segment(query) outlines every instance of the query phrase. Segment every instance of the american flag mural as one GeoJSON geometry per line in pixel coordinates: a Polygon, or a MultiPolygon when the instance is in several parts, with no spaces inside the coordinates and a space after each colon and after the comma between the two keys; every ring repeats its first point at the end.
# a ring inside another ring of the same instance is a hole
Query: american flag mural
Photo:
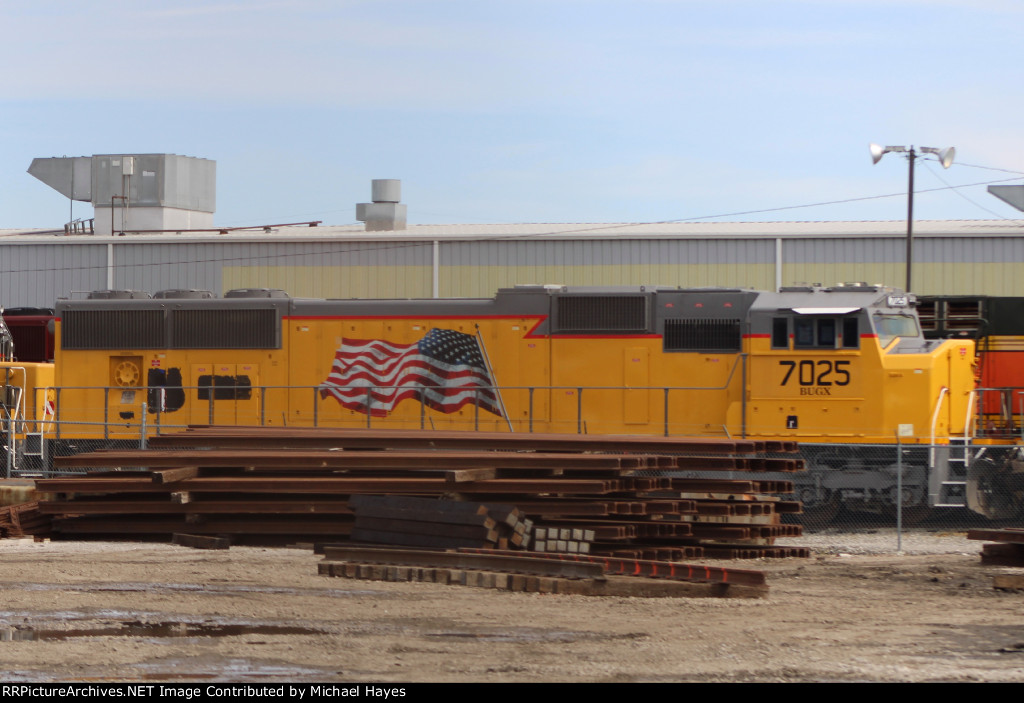
{"type": "Polygon", "coordinates": [[[333,396],[346,408],[377,416],[386,416],[402,399],[415,398],[434,410],[450,414],[467,404],[475,404],[497,415],[503,415],[477,340],[474,336],[451,330],[434,328],[415,344],[398,344],[383,340],[359,340],[343,338],[341,347],[337,350],[330,374],[320,386],[321,397],[333,396]]]}

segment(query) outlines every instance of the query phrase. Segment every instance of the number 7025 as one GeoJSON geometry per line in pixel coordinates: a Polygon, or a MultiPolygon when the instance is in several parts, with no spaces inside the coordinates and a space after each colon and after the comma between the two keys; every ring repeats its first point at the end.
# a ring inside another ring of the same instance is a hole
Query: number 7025
{"type": "Polygon", "coordinates": [[[780,360],[778,364],[787,369],[780,385],[785,386],[789,383],[795,372],[796,380],[800,386],[810,386],[814,385],[823,386],[845,386],[849,384],[851,379],[849,368],[850,360],[833,361],[829,360],[803,360],[798,362],[791,360],[780,360]]]}

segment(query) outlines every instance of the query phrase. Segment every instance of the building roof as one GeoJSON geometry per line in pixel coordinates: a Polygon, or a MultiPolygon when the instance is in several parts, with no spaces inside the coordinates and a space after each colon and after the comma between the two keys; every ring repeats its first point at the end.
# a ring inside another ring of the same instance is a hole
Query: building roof
{"type": "MultiPolygon", "coordinates": [[[[117,237],[117,242],[175,242],[220,240],[226,242],[322,240],[335,239],[387,241],[433,240],[540,239],[597,239],[610,238],[665,239],[711,238],[734,239],[775,237],[782,238],[829,238],[906,236],[905,220],[888,221],[712,222],[610,223],[548,223],[412,225],[403,230],[366,232],[363,225],[298,226],[291,225],[203,231],[129,233],[117,237]]],[[[920,220],[914,222],[913,235],[932,237],[992,237],[1024,235],[1024,220],[920,220]]],[[[2,229],[0,233],[0,245],[51,242],[57,237],[64,243],[95,243],[106,236],[77,234],[65,235],[63,230],[23,229],[2,229]]]]}

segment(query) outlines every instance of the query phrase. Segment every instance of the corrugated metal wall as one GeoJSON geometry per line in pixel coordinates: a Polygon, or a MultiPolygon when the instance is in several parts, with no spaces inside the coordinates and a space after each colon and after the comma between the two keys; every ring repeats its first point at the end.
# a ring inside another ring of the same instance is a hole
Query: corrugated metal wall
{"type": "Polygon", "coordinates": [[[522,284],[607,285],[659,285],[693,287],[716,286],[738,286],[770,289],[774,284],[774,240],[678,240],[655,239],[585,240],[569,241],[469,241],[442,244],[440,252],[440,296],[490,296],[496,288],[522,284]]]}
{"type": "Polygon", "coordinates": [[[63,245],[58,238],[53,243],[29,244],[16,244],[0,239],[0,305],[6,308],[24,306],[52,307],[58,296],[70,297],[72,291],[85,291],[106,288],[107,266],[107,248],[104,244],[63,245]]]}
{"type": "MultiPolygon", "coordinates": [[[[811,233],[787,236],[781,223],[768,224],[764,236],[714,237],[652,235],[614,238],[579,235],[503,237],[466,236],[429,238],[395,235],[378,238],[352,230],[306,238],[307,229],[284,230],[261,236],[181,235],[144,238],[68,237],[0,237],[0,304],[9,307],[24,305],[51,306],[57,298],[110,287],[155,291],[172,288],[208,289],[219,295],[232,288],[275,287],[301,297],[413,298],[439,296],[490,297],[497,288],[521,284],[553,283],[569,285],[653,285],[771,289],[777,284],[859,281],[903,287],[905,240],[902,235],[858,237],[811,233]]],[[[917,293],[1024,295],[1024,234],[1003,236],[916,236],[914,278],[917,293]]]]}

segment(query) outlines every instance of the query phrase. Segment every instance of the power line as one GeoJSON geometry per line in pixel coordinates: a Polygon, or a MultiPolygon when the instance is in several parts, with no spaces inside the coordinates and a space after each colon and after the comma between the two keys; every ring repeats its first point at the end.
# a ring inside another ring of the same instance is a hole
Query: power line
{"type": "MultiPolygon", "coordinates": [[[[805,204],[692,217],[633,223],[604,224],[557,231],[477,237],[473,241],[508,241],[537,239],[549,236],[613,231],[614,230],[664,224],[672,224],[810,208],[897,197],[907,197],[905,192],[866,196],[805,204]]],[[[230,257],[214,257],[143,263],[115,264],[113,269],[132,268],[148,268],[189,264],[225,263],[234,261],[245,262],[306,256],[322,256],[334,254],[366,253],[433,246],[433,241],[383,243],[355,248],[344,246],[298,252],[230,257]]],[[[64,271],[109,270],[109,266],[105,264],[23,269],[4,269],[0,271],[5,274],[60,272],[64,271]]],[[[1023,177],[915,190],[917,193],[935,192],[1024,180],[1023,177]]]]}
{"type": "MultiPolygon", "coordinates": [[[[1020,218],[1009,218],[976,202],[959,191],[959,189],[949,185],[945,179],[935,170],[931,166],[928,161],[923,161],[929,171],[936,179],[953,189],[954,193],[976,207],[1002,220],[1020,222],[1020,218]]],[[[1005,170],[1003,169],[992,169],[995,170],[1005,170]]]]}
{"type": "Polygon", "coordinates": [[[967,167],[995,171],[1018,174],[1024,175],[1024,172],[1020,171],[1006,169],[994,167],[990,167],[972,164],[963,163],[958,161],[955,165],[962,167],[967,167]]]}

